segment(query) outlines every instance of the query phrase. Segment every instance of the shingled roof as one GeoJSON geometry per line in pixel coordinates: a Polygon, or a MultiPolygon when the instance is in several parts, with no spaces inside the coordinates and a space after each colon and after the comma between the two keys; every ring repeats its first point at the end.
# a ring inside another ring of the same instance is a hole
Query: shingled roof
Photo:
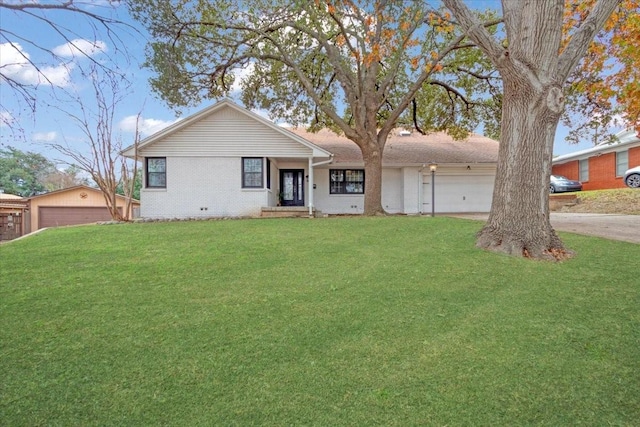
{"type": "MultiPolygon", "coordinates": [[[[415,132],[410,133],[398,129],[391,133],[385,147],[383,161],[383,166],[406,165],[417,165],[433,162],[441,164],[450,163],[463,163],[467,164],[482,163],[497,163],[499,142],[477,134],[470,134],[465,140],[455,140],[444,132],[433,133],[425,135],[415,132]]],[[[332,131],[325,129],[313,134],[301,128],[290,128],[289,130],[324,149],[334,154],[334,163],[362,163],[363,159],[360,149],[355,143],[344,136],[338,135],[332,131]]]]}

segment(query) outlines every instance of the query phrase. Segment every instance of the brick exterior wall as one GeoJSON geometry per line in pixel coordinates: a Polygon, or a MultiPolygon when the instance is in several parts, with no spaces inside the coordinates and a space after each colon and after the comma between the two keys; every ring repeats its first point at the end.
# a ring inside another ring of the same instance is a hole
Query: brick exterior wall
{"type": "MultiPolygon", "coordinates": [[[[621,188],[626,187],[621,177],[616,177],[616,156],[615,152],[611,152],[589,157],[589,180],[583,182],[583,190],[591,190],[621,188]]],[[[579,180],[579,161],[576,160],[553,166],[552,173],[556,175],[563,175],[570,179],[579,180]]],[[[640,165],[640,147],[633,147],[628,150],[628,162],[629,168],[640,165]]]]}
{"type": "Polygon", "coordinates": [[[579,160],[575,160],[569,162],[552,166],[552,174],[564,176],[570,179],[575,180],[579,180],[579,160]]]}
{"type": "Polygon", "coordinates": [[[629,150],[629,168],[640,166],[640,147],[635,147],[630,149],[629,150]]]}

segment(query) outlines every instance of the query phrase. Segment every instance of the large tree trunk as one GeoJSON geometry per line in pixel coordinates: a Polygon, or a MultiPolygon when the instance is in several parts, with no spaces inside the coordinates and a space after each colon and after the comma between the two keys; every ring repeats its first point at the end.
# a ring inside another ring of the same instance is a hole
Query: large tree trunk
{"type": "Polygon", "coordinates": [[[382,148],[378,148],[376,143],[376,147],[368,146],[364,148],[361,147],[365,168],[365,175],[364,214],[366,216],[385,215],[386,213],[382,206],[381,194],[382,192],[382,148]]]}
{"type": "Polygon", "coordinates": [[[514,255],[541,258],[559,259],[572,255],[564,247],[549,222],[548,193],[554,135],[564,106],[562,87],[568,76],[586,52],[588,46],[620,0],[599,0],[561,51],[563,0],[528,1],[502,0],[503,14],[508,44],[502,44],[480,24],[473,12],[460,0],[442,0],[465,30],[467,35],[487,54],[502,76],[504,91],[499,158],[492,206],[488,222],[478,235],[478,246],[514,255]]]}
{"type": "Polygon", "coordinates": [[[520,78],[516,84],[505,78],[502,124],[502,132],[497,173],[491,210],[488,221],[478,236],[477,246],[518,256],[530,256],[536,258],[556,258],[570,256],[550,224],[548,190],[554,137],[561,110],[560,88],[552,85],[542,86],[526,84],[520,78]]]}

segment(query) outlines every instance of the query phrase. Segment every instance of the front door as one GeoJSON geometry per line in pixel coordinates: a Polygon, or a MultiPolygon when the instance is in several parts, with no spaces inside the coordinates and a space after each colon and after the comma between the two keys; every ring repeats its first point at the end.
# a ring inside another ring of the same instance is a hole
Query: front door
{"type": "Polygon", "coordinates": [[[280,170],[280,202],[282,206],[304,206],[304,170],[280,170]]]}

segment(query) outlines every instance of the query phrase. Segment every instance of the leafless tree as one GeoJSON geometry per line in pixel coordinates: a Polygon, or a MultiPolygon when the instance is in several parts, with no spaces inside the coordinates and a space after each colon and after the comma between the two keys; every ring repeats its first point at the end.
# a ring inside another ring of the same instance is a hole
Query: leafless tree
{"type": "Polygon", "coordinates": [[[81,175],[82,171],[74,165],[70,165],[65,170],[55,169],[42,178],[42,183],[46,190],[47,191],[53,191],[67,188],[79,185],[88,185],[89,181],[87,178],[81,175]]]}
{"type": "MultiPolygon", "coordinates": [[[[122,32],[139,33],[135,28],[112,16],[121,1],[115,0],[107,0],[106,5],[72,0],[53,0],[47,2],[0,0],[0,12],[4,22],[20,22],[19,26],[1,25],[0,30],[0,45],[3,49],[3,56],[0,67],[0,84],[8,86],[9,90],[5,94],[11,94],[17,98],[20,109],[34,114],[43,97],[37,90],[44,86],[64,89],[61,84],[52,78],[51,63],[43,63],[32,58],[25,49],[47,53],[47,57],[56,63],[56,68],[70,73],[73,66],[70,57],[85,57],[92,66],[98,66],[111,73],[119,73],[118,69],[113,66],[114,61],[97,61],[93,54],[101,50],[104,41],[108,42],[111,56],[123,59],[128,59],[126,45],[121,37],[122,32]],[[36,39],[32,30],[35,25],[49,28],[58,39],[67,46],[66,53],[61,53],[45,43],[49,41],[36,39]],[[88,24],[93,32],[93,40],[88,40],[86,35],[80,35],[76,29],[82,25],[71,25],[65,22],[88,24]],[[22,78],[17,70],[29,70],[29,79],[22,78]],[[71,14],[73,19],[65,20],[71,14]]],[[[19,112],[9,108],[4,101],[0,105],[0,125],[4,125],[16,133],[20,133],[19,125],[14,119],[19,112]]]]}
{"type": "MultiPolygon", "coordinates": [[[[84,139],[80,143],[65,141],[46,144],[73,162],[81,170],[89,174],[103,194],[112,218],[119,221],[131,219],[131,196],[133,192],[133,178],[137,170],[137,164],[126,159],[120,153],[124,147],[121,136],[116,133],[114,118],[118,105],[122,103],[130,91],[131,85],[128,81],[117,74],[107,73],[95,64],[86,77],[91,83],[95,99],[95,106],[88,105],[87,100],[77,97],[73,102],[73,109],[62,106],[56,108],[66,114],[82,133],[84,139]],[[121,180],[125,180],[123,186],[127,200],[125,209],[121,212],[116,205],[117,195],[116,190],[121,180]]],[[[134,146],[136,147],[140,138],[138,128],[140,113],[137,118],[134,146]]]]}

